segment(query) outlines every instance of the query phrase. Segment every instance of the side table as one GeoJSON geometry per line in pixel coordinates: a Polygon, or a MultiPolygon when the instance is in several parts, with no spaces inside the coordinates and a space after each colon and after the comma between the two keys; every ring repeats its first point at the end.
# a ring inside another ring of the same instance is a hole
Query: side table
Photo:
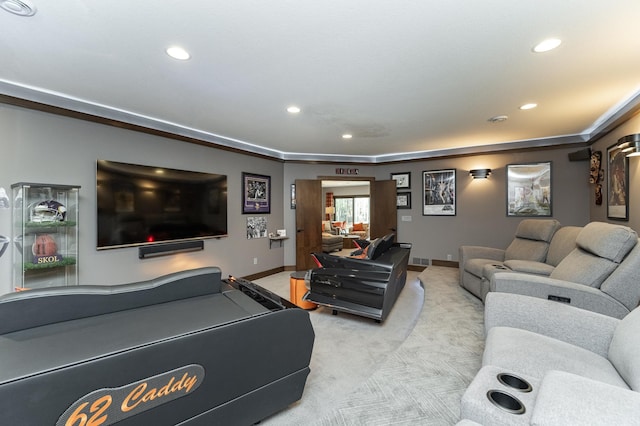
{"type": "Polygon", "coordinates": [[[360,235],[343,235],[343,248],[346,249],[354,249],[358,248],[355,243],[356,240],[360,239],[360,235]]]}
{"type": "Polygon", "coordinates": [[[303,300],[303,296],[306,294],[307,290],[305,283],[305,271],[299,271],[291,273],[290,278],[290,301],[302,309],[309,310],[317,308],[316,304],[303,300]]]}

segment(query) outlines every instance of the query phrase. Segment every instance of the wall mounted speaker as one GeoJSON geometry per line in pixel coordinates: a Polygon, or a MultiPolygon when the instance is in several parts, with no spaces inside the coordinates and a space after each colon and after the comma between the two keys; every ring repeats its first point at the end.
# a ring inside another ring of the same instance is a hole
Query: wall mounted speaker
{"type": "Polygon", "coordinates": [[[139,247],[139,258],[142,259],[167,255],[187,252],[203,250],[204,246],[203,240],[194,240],[192,241],[186,241],[167,243],[139,247]]]}
{"type": "Polygon", "coordinates": [[[586,161],[590,160],[591,153],[591,149],[590,148],[587,148],[574,152],[568,154],[569,160],[570,161],[586,161]]]}

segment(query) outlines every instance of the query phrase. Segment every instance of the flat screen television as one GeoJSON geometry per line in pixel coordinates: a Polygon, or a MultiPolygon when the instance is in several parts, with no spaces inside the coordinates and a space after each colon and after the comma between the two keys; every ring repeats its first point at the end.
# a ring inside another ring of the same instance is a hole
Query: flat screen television
{"type": "Polygon", "coordinates": [[[97,249],[105,249],[193,239],[214,238],[227,236],[227,175],[188,171],[103,160],[98,160],[96,175],[97,211],[97,249]]]}

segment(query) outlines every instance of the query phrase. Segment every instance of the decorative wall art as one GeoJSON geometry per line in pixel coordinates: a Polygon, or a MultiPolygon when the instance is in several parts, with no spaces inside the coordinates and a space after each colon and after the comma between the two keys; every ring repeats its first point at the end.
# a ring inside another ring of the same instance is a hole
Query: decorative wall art
{"type": "Polygon", "coordinates": [[[628,220],[628,188],[629,184],[628,167],[628,158],[624,152],[615,144],[607,148],[607,218],[615,220],[628,220]]]}
{"type": "Polygon", "coordinates": [[[590,167],[589,182],[595,185],[595,194],[594,196],[596,205],[601,205],[603,200],[602,193],[602,185],[601,183],[604,178],[604,173],[601,167],[602,151],[592,151],[590,158],[590,167]]]}
{"type": "Polygon", "coordinates": [[[259,213],[270,213],[271,187],[271,180],[270,176],[258,175],[244,172],[242,173],[243,185],[243,194],[242,198],[243,202],[242,211],[243,214],[259,213]]]}
{"type": "Polygon", "coordinates": [[[399,189],[409,189],[410,187],[410,181],[411,173],[409,172],[405,172],[401,173],[390,173],[391,179],[396,181],[396,188],[399,189]]]}
{"type": "Polygon", "coordinates": [[[246,229],[247,235],[247,239],[266,238],[268,234],[267,231],[267,227],[268,225],[266,216],[248,216],[247,219],[246,229]]]}
{"type": "Polygon", "coordinates": [[[518,164],[507,165],[507,216],[551,216],[552,212],[551,183],[551,162],[539,162],[541,163],[518,164]]]}
{"type": "Polygon", "coordinates": [[[423,171],[423,215],[456,216],[456,169],[446,169],[448,170],[423,171]]]}
{"type": "Polygon", "coordinates": [[[411,207],[411,193],[409,192],[398,192],[397,195],[397,209],[410,209],[411,207]]]}
{"type": "Polygon", "coordinates": [[[290,207],[291,205],[291,209],[295,209],[296,207],[296,186],[295,184],[291,184],[291,188],[290,192],[291,202],[290,207]]]}

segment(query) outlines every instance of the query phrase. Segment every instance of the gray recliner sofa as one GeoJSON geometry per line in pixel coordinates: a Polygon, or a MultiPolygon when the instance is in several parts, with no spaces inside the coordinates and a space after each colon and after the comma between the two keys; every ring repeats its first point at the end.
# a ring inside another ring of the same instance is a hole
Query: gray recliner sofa
{"type": "Polygon", "coordinates": [[[461,402],[461,424],[506,425],[556,425],[561,426],[583,424],[614,425],[640,425],[640,358],[637,353],[640,346],[640,307],[634,310],[622,320],[551,301],[516,294],[493,292],[487,295],[485,307],[485,323],[486,341],[481,368],[463,395],[461,402]]]}
{"type": "Polygon", "coordinates": [[[629,227],[620,225],[600,222],[591,222],[580,231],[575,241],[576,247],[546,276],[509,272],[498,272],[491,276],[488,291],[510,292],[563,302],[578,307],[618,318],[622,318],[637,306],[640,301],[640,246],[637,233],[629,227]]]}
{"type": "Polygon", "coordinates": [[[562,227],[556,219],[523,219],[516,229],[514,241],[505,249],[470,245],[462,245],[459,250],[460,285],[479,298],[483,299],[489,290],[489,282],[492,275],[497,271],[511,270],[544,275],[549,275],[554,268],[575,246],[575,238],[580,229],[579,227],[562,227]]]}

